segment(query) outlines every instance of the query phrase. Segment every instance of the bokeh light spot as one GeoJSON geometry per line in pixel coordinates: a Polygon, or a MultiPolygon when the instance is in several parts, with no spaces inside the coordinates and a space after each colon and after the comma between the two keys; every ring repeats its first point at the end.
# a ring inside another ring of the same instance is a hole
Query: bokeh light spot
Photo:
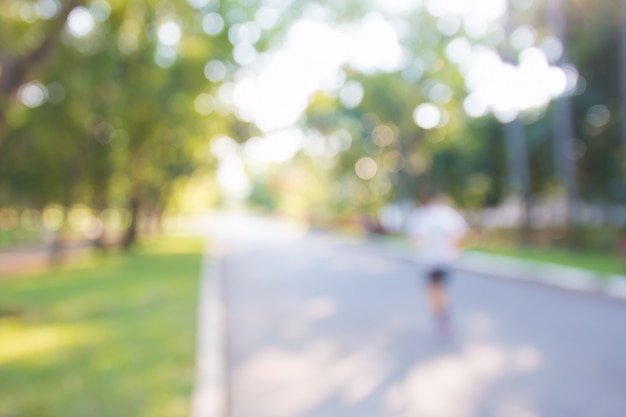
{"type": "Polygon", "coordinates": [[[202,93],[197,96],[194,101],[194,107],[197,113],[201,115],[208,115],[214,110],[215,106],[214,100],[211,95],[206,93],[202,93]]]}
{"type": "Polygon", "coordinates": [[[239,65],[243,66],[251,64],[255,59],[257,55],[256,50],[251,44],[245,43],[239,43],[234,47],[233,52],[233,58],[239,65]]]}
{"type": "Polygon", "coordinates": [[[279,12],[275,9],[271,7],[264,6],[259,9],[255,14],[255,19],[259,26],[264,29],[269,30],[274,28],[277,24],[279,20],[279,12]]]}
{"type": "Polygon", "coordinates": [[[109,17],[111,12],[111,8],[108,2],[104,0],[97,0],[92,3],[91,2],[90,11],[93,17],[97,21],[102,22],[106,21],[109,17]]]}
{"type": "Polygon", "coordinates": [[[253,22],[246,22],[244,23],[236,24],[231,27],[228,32],[228,36],[230,41],[234,46],[241,43],[254,44],[260,39],[261,33],[261,29],[257,23],[253,22]]]}
{"type": "Polygon", "coordinates": [[[486,114],[488,110],[488,106],[478,98],[476,94],[469,94],[465,99],[463,103],[463,107],[467,115],[474,118],[482,117],[486,114]]]}
{"type": "Polygon", "coordinates": [[[352,136],[348,131],[344,129],[340,129],[332,133],[329,138],[329,146],[333,151],[338,152],[344,151],[350,148],[352,141],[352,136]]]}
{"type": "Polygon", "coordinates": [[[34,23],[38,19],[38,15],[36,11],[36,6],[29,2],[23,2],[19,7],[19,15],[22,20],[26,23],[34,23]]]}
{"type": "Polygon", "coordinates": [[[377,164],[371,157],[365,157],[358,160],[355,165],[355,171],[358,177],[365,180],[368,180],[372,178],[376,175],[378,168],[377,164]]]}
{"type": "Polygon", "coordinates": [[[471,57],[472,53],[472,46],[468,39],[464,37],[459,37],[454,39],[446,46],[445,53],[446,57],[451,61],[457,64],[461,64],[467,61],[471,57]]]}
{"type": "Polygon", "coordinates": [[[521,51],[528,48],[532,46],[536,39],[536,33],[535,29],[531,26],[527,25],[523,25],[514,30],[509,39],[511,46],[518,51],[521,51]]]}
{"type": "Polygon", "coordinates": [[[441,120],[441,113],[439,108],[433,104],[429,103],[423,103],[417,107],[414,111],[413,116],[414,122],[419,126],[425,129],[432,129],[438,126],[441,120]]]}
{"type": "Polygon", "coordinates": [[[302,144],[302,148],[305,154],[313,158],[321,156],[324,154],[326,147],[325,140],[323,136],[317,131],[313,131],[308,133],[304,139],[302,144]]]}
{"type": "Polygon", "coordinates": [[[588,109],[586,118],[587,122],[591,125],[595,127],[602,127],[606,125],[610,120],[611,115],[609,110],[606,106],[602,105],[595,105],[588,109]]]}
{"type": "Polygon", "coordinates": [[[394,143],[395,139],[395,132],[390,126],[386,125],[379,125],[373,130],[372,135],[372,139],[375,144],[380,147],[386,147],[394,143]]]}
{"type": "Polygon", "coordinates": [[[443,34],[449,36],[453,35],[458,32],[461,26],[461,20],[458,16],[449,14],[440,18],[437,22],[437,29],[443,34]]]}
{"type": "Polygon", "coordinates": [[[431,85],[428,90],[427,95],[429,100],[438,104],[443,105],[447,103],[452,99],[453,95],[451,88],[446,85],[442,83],[437,82],[431,85]]]}
{"type": "Polygon", "coordinates": [[[61,9],[61,3],[57,0],[39,0],[37,3],[37,9],[39,17],[43,19],[51,19],[57,16],[61,9]]]}
{"type": "Polygon", "coordinates": [[[557,63],[562,56],[563,50],[563,44],[557,37],[549,36],[542,40],[540,46],[550,63],[557,63]]]}
{"type": "Polygon", "coordinates": [[[227,136],[218,136],[212,140],[210,147],[211,152],[216,158],[220,159],[224,159],[228,157],[237,153],[238,145],[233,139],[227,136]]]}
{"type": "Polygon", "coordinates": [[[89,10],[81,6],[80,6],[73,9],[70,13],[67,20],[67,26],[69,31],[73,36],[78,37],[83,37],[89,35],[95,27],[95,21],[92,15],[89,10]]]}
{"type": "Polygon", "coordinates": [[[158,31],[158,38],[161,43],[168,46],[174,46],[178,44],[182,36],[182,31],[179,25],[174,22],[169,21],[164,23],[159,26],[158,31]]]}
{"type": "Polygon", "coordinates": [[[206,78],[210,81],[214,82],[218,82],[223,81],[226,75],[226,67],[222,61],[216,60],[210,60],[205,66],[204,71],[206,78]]]}
{"type": "Polygon", "coordinates": [[[37,81],[33,81],[25,84],[20,87],[17,93],[18,99],[26,106],[31,108],[35,108],[40,106],[46,101],[48,94],[48,90],[44,85],[37,81]]]}
{"type": "Polygon", "coordinates": [[[209,35],[214,36],[220,34],[224,28],[225,23],[221,15],[217,13],[211,12],[213,13],[209,13],[203,18],[202,23],[203,30],[209,35]]]}
{"type": "Polygon", "coordinates": [[[212,5],[215,4],[219,5],[219,1],[211,0],[188,0],[189,5],[197,9],[205,9],[212,6],[216,7],[212,5]]]}
{"type": "Polygon", "coordinates": [[[342,105],[346,108],[351,109],[357,107],[361,103],[364,94],[364,90],[362,84],[355,80],[351,80],[346,83],[340,92],[340,100],[342,105]]]}

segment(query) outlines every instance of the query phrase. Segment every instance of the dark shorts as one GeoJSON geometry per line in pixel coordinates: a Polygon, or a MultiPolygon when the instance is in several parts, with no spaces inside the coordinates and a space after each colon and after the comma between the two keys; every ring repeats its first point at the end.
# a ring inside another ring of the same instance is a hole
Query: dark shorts
{"type": "Polygon", "coordinates": [[[434,268],[426,271],[426,278],[430,284],[435,284],[442,285],[447,283],[450,274],[448,269],[440,267],[434,268]]]}

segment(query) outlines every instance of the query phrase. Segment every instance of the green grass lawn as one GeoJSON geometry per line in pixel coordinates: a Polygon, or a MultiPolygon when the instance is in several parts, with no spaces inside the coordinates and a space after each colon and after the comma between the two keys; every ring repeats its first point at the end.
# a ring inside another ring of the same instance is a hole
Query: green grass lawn
{"type": "Polygon", "coordinates": [[[0,250],[5,249],[10,249],[15,247],[36,245],[40,241],[40,237],[38,231],[29,230],[18,228],[19,229],[7,230],[0,229],[0,250]]]}
{"type": "MultiPolygon", "coordinates": [[[[560,248],[539,247],[527,248],[517,248],[512,246],[502,245],[481,245],[467,247],[468,250],[506,256],[534,261],[551,263],[594,271],[602,275],[626,275],[626,264],[616,252],[612,252],[572,251],[560,248]]],[[[393,246],[400,247],[406,247],[408,243],[407,239],[403,236],[391,235],[393,236],[374,236],[371,238],[382,240],[393,246]]]]}
{"type": "Polygon", "coordinates": [[[477,250],[484,252],[530,260],[540,262],[546,262],[584,269],[597,272],[604,275],[613,274],[624,275],[626,272],[623,261],[616,253],[576,252],[563,249],[553,248],[525,248],[493,247],[478,247],[477,250]]]}
{"type": "Polygon", "coordinates": [[[184,416],[188,414],[188,403],[194,375],[195,327],[196,303],[201,261],[202,240],[187,238],[159,238],[150,240],[127,254],[117,254],[93,260],[88,265],[64,268],[41,274],[0,280],[0,417],[63,417],[184,416]]]}

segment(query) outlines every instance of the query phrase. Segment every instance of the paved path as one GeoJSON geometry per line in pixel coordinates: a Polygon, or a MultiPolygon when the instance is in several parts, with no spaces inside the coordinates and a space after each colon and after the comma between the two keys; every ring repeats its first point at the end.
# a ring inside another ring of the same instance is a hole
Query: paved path
{"type": "Polygon", "coordinates": [[[350,242],[325,234],[301,235],[275,229],[270,225],[241,225],[239,233],[222,240],[223,254],[220,271],[225,296],[228,412],[231,417],[405,417],[467,417],[624,417],[626,411],[626,303],[533,284],[489,278],[474,274],[456,274],[452,287],[456,336],[447,343],[434,336],[423,300],[422,288],[411,263],[388,257],[371,243],[350,242]],[[250,230],[260,230],[256,238],[249,238],[250,230]]]}
{"type": "MultiPolygon", "coordinates": [[[[24,272],[42,271],[50,267],[51,263],[51,250],[49,246],[45,245],[10,249],[0,250],[0,279],[24,272]]],[[[57,256],[65,261],[78,258],[84,250],[91,248],[89,241],[75,241],[75,242],[65,243],[59,250],[57,256]]]]}

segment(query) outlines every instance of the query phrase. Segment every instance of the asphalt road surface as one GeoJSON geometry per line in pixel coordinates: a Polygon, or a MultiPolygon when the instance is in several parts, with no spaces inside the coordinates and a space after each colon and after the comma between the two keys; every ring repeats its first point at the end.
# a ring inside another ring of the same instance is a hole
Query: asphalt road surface
{"type": "Polygon", "coordinates": [[[231,417],[535,417],[626,417],[626,303],[539,285],[470,274],[455,274],[451,283],[454,335],[448,340],[437,336],[424,301],[423,283],[411,262],[392,257],[373,243],[353,241],[322,233],[292,233],[270,224],[240,224],[240,230],[220,243],[225,246],[222,269],[227,311],[228,407],[231,417]]]}

